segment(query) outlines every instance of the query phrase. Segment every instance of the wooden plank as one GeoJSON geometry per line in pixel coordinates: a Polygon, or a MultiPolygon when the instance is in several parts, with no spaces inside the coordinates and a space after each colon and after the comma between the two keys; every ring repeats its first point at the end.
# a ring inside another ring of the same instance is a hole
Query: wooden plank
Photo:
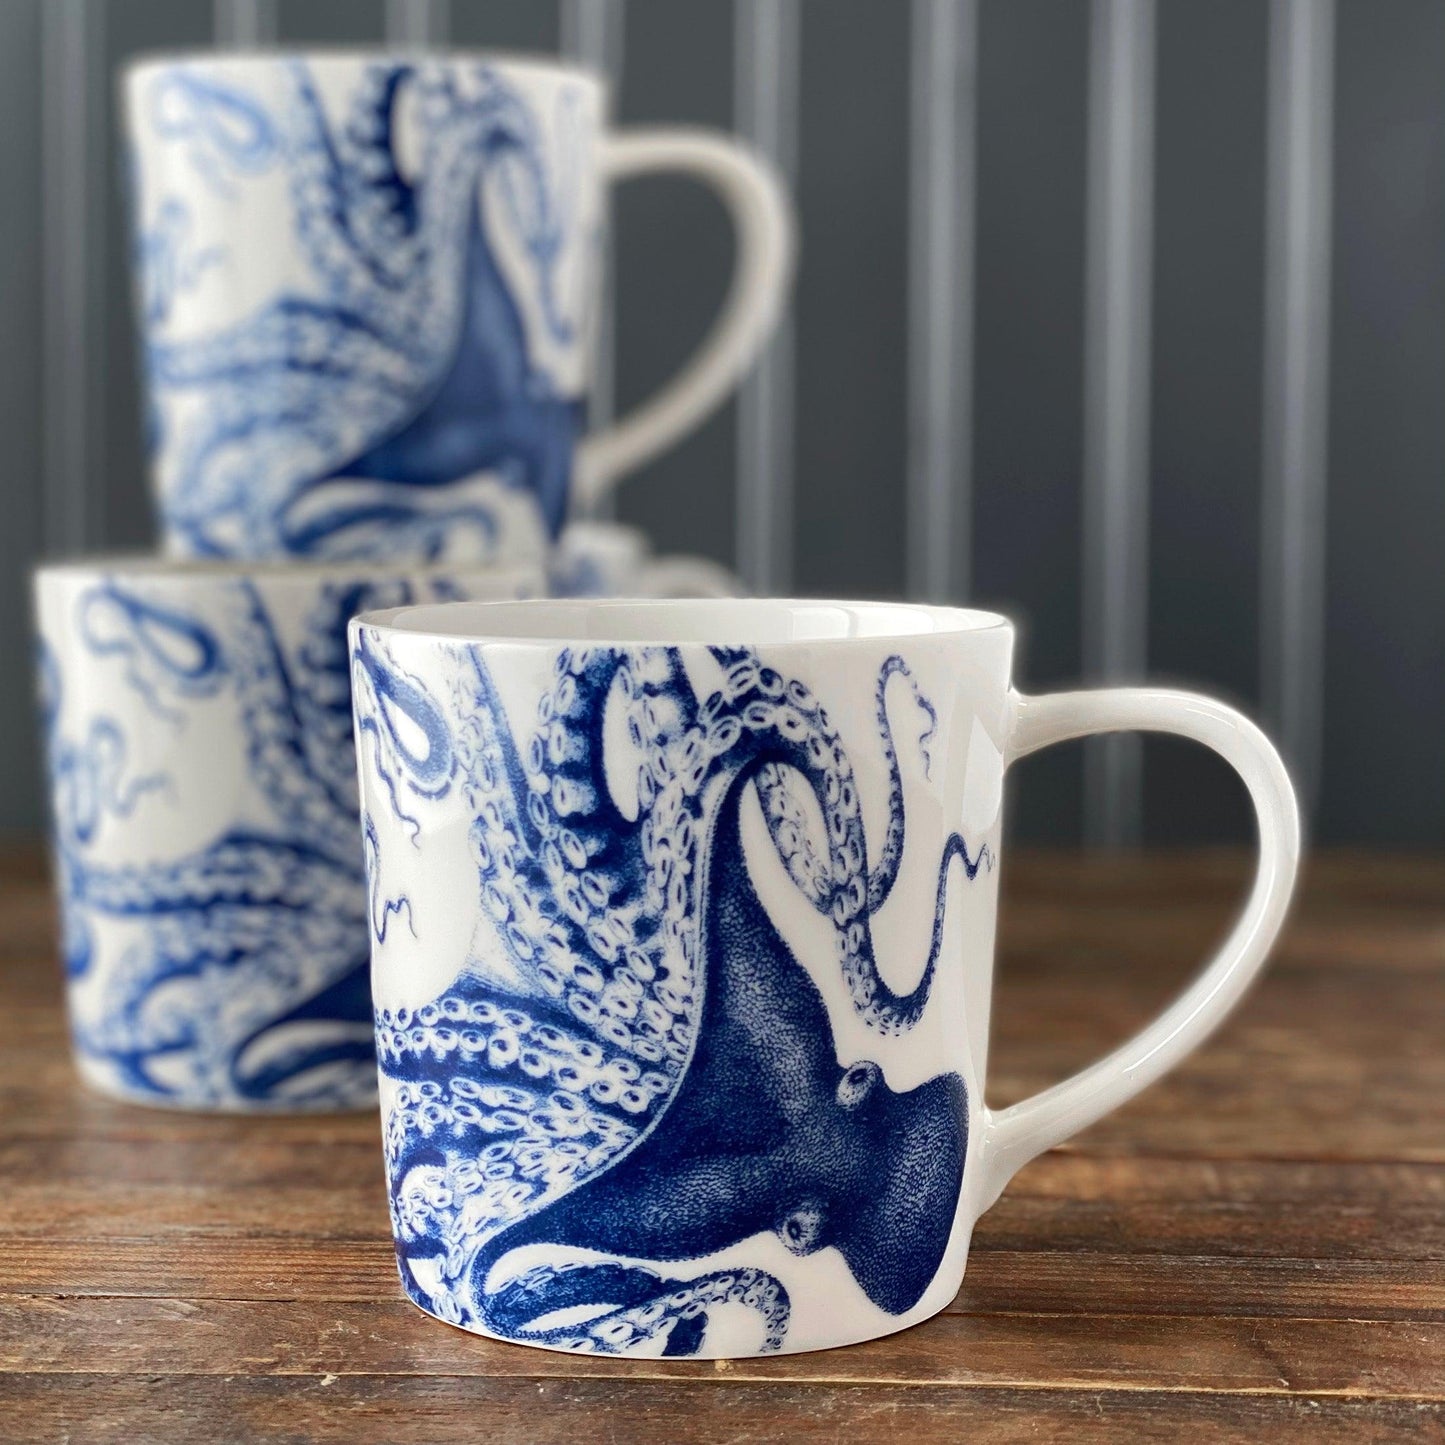
{"type": "MultiPolygon", "coordinates": [[[[140,1146],[204,1145],[208,1140],[215,1148],[248,1148],[261,1137],[305,1143],[321,1149],[338,1142],[363,1141],[378,1146],[380,1124],[374,1111],[362,1111],[341,1115],[289,1115],[251,1116],[211,1114],[127,1104],[82,1086],[68,1058],[59,1053],[69,1045],[58,1037],[55,1056],[26,1075],[23,1059],[13,1060],[15,1075],[24,1075],[23,1080],[0,1081],[0,1143],[32,1141],[79,1146],[121,1141],[140,1146]]],[[[0,1058],[6,1052],[0,1039],[0,1058]]]]}
{"type": "MultiPolygon", "coordinates": [[[[1445,1313],[1445,1262],[1274,1258],[1236,1259],[1206,1255],[1138,1255],[1121,1248],[1117,1253],[1062,1251],[977,1251],[952,1311],[1064,1314],[1284,1315],[1319,1318],[1441,1318],[1445,1313]]],[[[390,1241],[381,1233],[370,1239],[197,1237],[93,1240],[0,1239],[0,1292],[37,1295],[216,1298],[267,1301],[395,1301],[401,1298],[390,1241]]]]}
{"type": "MultiPolygon", "coordinates": [[[[1445,1095],[1445,990],[1439,986],[1444,970],[1330,969],[1281,966],[1266,978],[1215,1038],[1163,1081],[1076,1141],[1080,1149],[1305,1158],[1445,1159],[1437,1101],[1445,1095]]],[[[1071,940],[1066,944],[1041,942],[1035,956],[1011,953],[1002,965],[994,1003],[990,1100],[1001,1105],[1047,1085],[1102,1054],[1153,1015],[1182,980],[1173,976],[1146,983],[1102,948],[1089,955],[1071,940]]]]}
{"type": "Polygon", "coordinates": [[[247,1239],[233,1236],[190,1236],[92,1239],[0,1238],[0,1293],[204,1297],[209,1295],[260,1300],[302,1298],[370,1300],[393,1297],[399,1288],[390,1236],[381,1231],[369,1239],[284,1238],[247,1239]]]}
{"type": "MultiPolygon", "coordinates": [[[[1445,1214],[1431,1205],[1372,1207],[1326,1202],[1296,1203],[1283,1212],[1277,1203],[1249,1204],[1236,1201],[1117,1201],[1012,1197],[1006,1196],[979,1225],[973,1247],[975,1258],[996,1250],[1187,1255],[1246,1260],[1262,1258],[1445,1262],[1445,1214]]],[[[7,1193],[0,1242],[33,1240],[39,1249],[75,1242],[88,1245],[101,1261],[111,1242],[131,1247],[169,1248],[218,1238],[268,1251],[275,1243],[327,1239],[369,1241],[388,1237],[385,1197],[379,1179],[363,1187],[245,1187],[232,1190],[182,1185],[100,1187],[40,1181],[10,1187],[7,1193]]]]}
{"type": "Polygon", "coordinates": [[[1293,1205],[1284,1217],[1277,1206],[1249,1207],[1233,1203],[1191,1204],[1169,1202],[1128,1204],[1009,1199],[1006,1194],[984,1228],[981,1220],[975,1250],[1037,1248],[1044,1239],[1057,1251],[1160,1253],[1242,1258],[1274,1258],[1284,1250],[1293,1258],[1445,1260],[1445,1217],[1429,1206],[1392,1211],[1384,1221],[1371,1209],[1342,1209],[1330,1204],[1293,1205]]]}
{"type": "MultiPolygon", "coordinates": [[[[15,1182],[6,1192],[7,1203],[25,1197],[28,1190],[91,1191],[103,1188],[152,1188],[158,1191],[188,1187],[235,1197],[239,1191],[314,1191],[319,1209],[328,1208],[325,1193],[363,1191],[381,1203],[383,1170],[377,1118],[365,1115],[343,1132],[322,1120],[292,1119],[269,1121],[210,1120],[226,1127],[210,1138],[165,1138],[165,1148],[136,1148],[137,1139],[126,1137],[67,1139],[16,1138],[0,1142],[0,1176],[15,1182]],[[272,1131],[272,1122],[294,1127],[272,1131]]],[[[1399,1166],[1400,1189],[1414,1192],[1407,1166],[1399,1166]]],[[[0,1217],[0,1231],[17,1222],[16,1214],[0,1217]]],[[[144,1142],[161,1143],[160,1136],[144,1142]]]]}
{"type": "Polygon", "coordinates": [[[976,1445],[1030,1438],[1043,1441],[1174,1440],[1184,1428],[1221,1442],[1305,1441],[1320,1445],[1388,1438],[1445,1439],[1445,1409],[1438,1400],[1261,1393],[1213,1394],[1183,1391],[1082,1391],[901,1385],[829,1386],[733,1384],[722,1369],[710,1383],[605,1379],[404,1379],[326,1374],[304,1380],[244,1377],[195,1379],[150,1372],[124,1377],[15,1376],[0,1399],[0,1436],[33,1439],[35,1422],[44,1421],[46,1438],[81,1438],[91,1445],[148,1445],[152,1442],[314,1441],[321,1445],[356,1445],[357,1440],[384,1439],[392,1445],[434,1445],[438,1439],[486,1439],[490,1445],[576,1445],[578,1439],[624,1441],[631,1445],[710,1440],[892,1442],[903,1436],[922,1445],[965,1438],[976,1445]]]}
{"type": "MultiPolygon", "coordinates": [[[[1445,1322],[1247,1318],[1190,1319],[1107,1315],[1063,1317],[958,1314],[848,1349],[732,1361],[728,1380],[848,1385],[872,1381],[913,1382],[928,1391],[946,1385],[1119,1389],[1445,1395],[1445,1322]]],[[[712,1361],[630,1360],[579,1362],[577,1357],[485,1340],[430,1320],[407,1302],[280,1302],[264,1310],[252,1301],[167,1299],[0,1299],[0,1366],[10,1372],[97,1375],[143,1370],[174,1376],[255,1375],[403,1375],[542,1379],[575,1376],[712,1381],[718,1372],[712,1361]]]]}
{"type": "Polygon", "coordinates": [[[1184,1316],[1280,1315],[1298,1318],[1445,1319],[1445,1263],[1438,1261],[1346,1261],[1281,1257],[1240,1260],[1212,1256],[990,1251],[972,1255],[962,1289],[950,1308],[970,1312],[1021,1312],[1043,1315],[1121,1313],[1184,1316]]]}
{"type": "MultiPolygon", "coordinates": [[[[992,1251],[1163,1254],[1240,1258],[1445,1261],[1445,1168],[1407,1165],[1367,1166],[1119,1159],[1057,1153],[1031,1167],[980,1222],[972,1247],[976,1258],[992,1251]]],[[[0,1147],[0,1173],[18,1181],[8,1187],[0,1237],[88,1241],[101,1252],[112,1239],[137,1245],[219,1234],[239,1240],[385,1238],[387,1211],[376,1145],[354,1140],[320,1149],[305,1144],[225,1151],[191,1143],[173,1155],[114,1144],[53,1146],[29,1140],[0,1147]]]]}
{"type": "MultiPolygon", "coordinates": [[[[137,1138],[16,1139],[0,1142],[0,1174],[15,1182],[6,1199],[25,1197],[23,1191],[120,1186],[196,1186],[233,1193],[242,1190],[379,1190],[382,1171],[375,1118],[360,1116],[345,1119],[207,1120],[215,1132],[205,1137],[168,1139],[165,1148],[136,1148],[137,1138]]],[[[1004,1200],[1074,1200],[1121,1205],[1128,1202],[1221,1203],[1278,1207],[1332,1202],[1355,1211],[1421,1205],[1445,1212],[1445,1170],[1435,1164],[1098,1155],[1060,1148],[1031,1163],[1011,1183],[1004,1200]]],[[[134,1109],[130,1113],[166,1124],[172,1116],[134,1109]]],[[[985,1218],[997,1219],[1001,1204],[985,1218]]]]}
{"type": "Polygon", "coordinates": [[[1060,1148],[1034,1161],[1011,1182],[1006,1199],[1027,1197],[1122,1202],[1128,1200],[1185,1202],[1208,1200],[1248,1202],[1274,1206],[1331,1200],[1353,1208],[1421,1204],[1445,1210],[1445,1169],[1430,1164],[1161,1157],[1102,1157],[1060,1148]]]}

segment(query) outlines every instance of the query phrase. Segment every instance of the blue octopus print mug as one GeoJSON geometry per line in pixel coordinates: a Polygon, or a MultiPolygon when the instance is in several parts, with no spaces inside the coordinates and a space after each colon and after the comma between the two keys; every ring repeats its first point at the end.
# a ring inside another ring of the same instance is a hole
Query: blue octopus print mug
{"type": "Polygon", "coordinates": [[[768,164],[727,136],[685,128],[609,131],[603,79],[583,69],[518,56],[355,52],[187,56],[140,63],[126,77],[139,301],[154,485],[170,554],[229,558],[540,559],[571,508],[586,510],[628,472],[693,428],[724,399],[776,325],[790,276],[794,233],[786,197],[768,164]],[[597,325],[608,184],[658,170],[688,173],[717,191],[739,238],[732,292],[700,351],[656,396],[613,426],[582,436],[597,325]]]}
{"type": "Polygon", "coordinates": [[[409,606],[361,616],[351,624],[353,691],[365,826],[384,1146],[395,1245],[405,1291],[426,1312],[477,1333],[535,1346],[634,1356],[731,1357],[843,1345],[902,1329],[942,1309],[959,1289],[973,1223],[1019,1167],[1153,1082],[1216,1026],[1262,964],[1286,912],[1300,848],[1294,797],[1278,756],[1251,722],[1211,699],[1145,687],[1026,698],[1010,688],[1013,627],[1001,616],[940,606],[772,601],[556,601],[409,606]],[[984,1089],[1005,771],[1015,759],[1054,742],[1120,728],[1174,732],[1218,750],[1243,776],[1259,813],[1259,874],[1238,925],[1196,983],[1135,1038],[1076,1077],[1008,1109],[988,1109],[984,1089]]]}
{"type": "Polygon", "coordinates": [[[42,710],[53,804],[53,843],[71,1031],[79,1073],[96,1089],[137,1102],[213,1111],[324,1110],[375,1106],[376,1080],[367,976],[368,928],[351,731],[346,623],[356,610],[381,603],[536,594],[544,584],[538,568],[380,569],[349,564],[239,568],[230,564],[111,560],[42,568],[36,577],[42,710]]]}

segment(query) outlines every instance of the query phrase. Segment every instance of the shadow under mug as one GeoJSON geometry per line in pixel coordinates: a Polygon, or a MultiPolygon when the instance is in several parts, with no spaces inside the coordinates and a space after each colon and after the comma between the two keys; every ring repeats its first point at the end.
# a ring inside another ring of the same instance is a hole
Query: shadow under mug
{"type": "Polygon", "coordinates": [[[420,1308],[473,1332],[537,1346],[625,1355],[724,1357],[838,1346],[898,1331],[944,1308],[960,1288],[972,1227],[1020,1165],[1101,1117],[1163,1074],[1217,1025],[1261,966],[1286,914],[1300,847],[1295,801],[1281,760],[1256,727],[1219,701],[1148,687],[1021,697],[1010,684],[1013,626],[995,614],[909,604],[740,601],[417,605],[358,617],[351,631],[373,917],[408,923],[372,931],[385,1164],[401,1279],[420,1308]],[[1242,774],[1259,816],[1259,873],[1238,925],[1195,983],[1137,1036],[1076,1077],[1001,1111],[983,1103],[1006,768],[1054,742],[1126,728],[1172,732],[1212,747],[1242,774]]]}
{"type": "Polygon", "coordinates": [[[71,1029],[78,1071],[95,1088],[135,1102],[228,1111],[352,1109],[375,1104],[376,1079],[367,970],[369,932],[350,714],[346,626],[354,611],[382,603],[535,596],[544,586],[539,567],[414,569],[353,564],[258,566],[114,559],[43,567],[35,577],[43,719],[51,783],[54,856],[71,1029]]]}
{"type": "Polygon", "coordinates": [[[758,155],[721,134],[683,128],[609,131],[605,82],[589,71],[519,56],[349,52],[167,58],[135,65],[125,77],[153,481],[167,550],[174,555],[474,560],[540,558],[570,510],[586,510],[624,475],[698,425],[728,394],[776,325],[789,281],[794,243],[790,209],[776,175],[758,155]],[[608,185],[629,176],[670,171],[690,174],[716,190],[731,216],[739,242],[731,291],[707,339],[677,375],[637,411],[598,432],[581,436],[593,369],[608,185]]]}

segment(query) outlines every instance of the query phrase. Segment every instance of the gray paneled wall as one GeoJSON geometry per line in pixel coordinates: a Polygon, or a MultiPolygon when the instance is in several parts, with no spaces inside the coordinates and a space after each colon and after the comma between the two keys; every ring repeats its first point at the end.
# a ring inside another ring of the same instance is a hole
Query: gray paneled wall
{"type": "MultiPolygon", "coordinates": [[[[112,72],[137,51],[198,46],[386,41],[564,51],[612,74],[620,122],[686,121],[738,129],[793,178],[805,241],[795,301],[785,329],[737,400],[625,488],[620,513],[649,527],[662,545],[717,555],[768,590],[970,598],[1009,609],[1025,624],[1021,680],[1034,687],[1148,672],[1220,690],[1265,713],[1297,763],[1322,840],[1445,844],[1445,404],[1445,5],[1425,0],[688,0],[6,0],[0,7],[0,155],[10,204],[0,212],[0,406],[10,470],[0,545],[0,584],[16,618],[24,615],[27,569],[36,556],[149,542],[112,72]]],[[[715,201],[685,183],[659,179],[619,191],[597,410],[627,409],[686,356],[722,297],[733,250],[715,201]]],[[[1242,799],[1220,765],[1196,751],[1153,741],[1031,761],[1021,775],[1018,833],[1053,840],[1224,839],[1248,834],[1242,799]]],[[[7,754],[0,827],[35,828],[43,805],[31,707],[19,685],[0,704],[7,754]]],[[[19,625],[1,640],[11,678],[29,676],[29,638],[19,625]]]]}

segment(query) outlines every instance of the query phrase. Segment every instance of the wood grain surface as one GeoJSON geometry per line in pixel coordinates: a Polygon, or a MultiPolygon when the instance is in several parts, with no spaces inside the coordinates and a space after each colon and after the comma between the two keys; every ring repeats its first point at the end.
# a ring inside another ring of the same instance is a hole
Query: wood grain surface
{"type": "MultiPolygon", "coordinates": [[[[47,881],[37,858],[17,853],[0,864],[0,1441],[592,1442],[1153,1439],[1445,1440],[1445,859],[1333,856],[1313,862],[1286,939],[1267,977],[1218,1036],[1165,1082],[1081,1137],[1028,1166],[978,1227],[963,1289],[944,1314],[907,1332],[845,1350],[741,1362],[600,1361],[487,1342],[431,1321],[402,1298],[390,1250],[375,1116],[255,1120],[176,1114],[115,1104],[78,1086],[68,1060],[47,881]]],[[[1003,1104],[1057,1079],[1107,1049],[1175,992],[1230,921],[1246,879],[1247,859],[1223,852],[1148,859],[1017,855],[1007,863],[989,1102],[1003,1104]]]]}

